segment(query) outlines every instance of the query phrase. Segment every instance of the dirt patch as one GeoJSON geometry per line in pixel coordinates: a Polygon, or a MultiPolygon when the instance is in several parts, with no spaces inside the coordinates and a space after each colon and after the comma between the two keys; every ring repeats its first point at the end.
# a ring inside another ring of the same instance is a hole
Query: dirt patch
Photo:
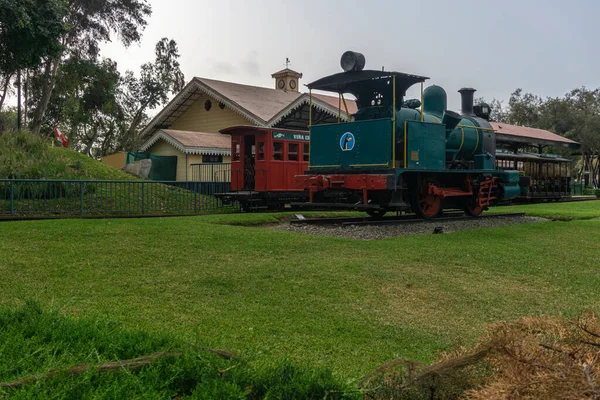
{"type": "Polygon", "coordinates": [[[444,234],[452,233],[460,231],[519,224],[535,222],[548,221],[547,219],[537,217],[517,216],[508,216],[506,217],[485,218],[468,220],[444,221],[426,221],[394,225],[372,226],[366,226],[352,225],[346,226],[331,224],[333,225],[314,225],[296,224],[292,225],[288,223],[282,223],[275,226],[274,229],[316,235],[346,237],[359,240],[376,240],[408,235],[423,234],[432,234],[436,228],[441,228],[444,234]]]}

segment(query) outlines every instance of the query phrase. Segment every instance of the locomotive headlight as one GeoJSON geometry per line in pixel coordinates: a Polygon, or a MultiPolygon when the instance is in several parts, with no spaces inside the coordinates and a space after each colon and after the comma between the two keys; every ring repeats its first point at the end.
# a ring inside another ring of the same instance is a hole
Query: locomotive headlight
{"type": "Polygon", "coordinates": [[[351,51],[347,51],[342,55],[340,63],[342,68],[345,72],[354,71],[363,71],[365,64],[365,58],[363,54],[356,52],[351,51]]]}

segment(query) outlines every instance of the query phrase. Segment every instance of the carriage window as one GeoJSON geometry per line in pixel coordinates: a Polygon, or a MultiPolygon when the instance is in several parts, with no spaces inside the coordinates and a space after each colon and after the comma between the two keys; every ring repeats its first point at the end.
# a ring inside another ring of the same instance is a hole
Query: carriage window
{"type": "Polygon", "coordinates": [[[299,148],[297,143],[289,143],[288,146],[288,160],[291,161],[298,161],[298,150],[299,148]]]}
{"type": "Polygon", "coordinates": [[[306,142],[303,146],[303,161],[309,162],[309,144],[307,143],[306,142]]]}
{"type": "Polygon", "coordinates": [[[258,160],[264,160],[265,157],[264,152],[264,142],[258,142],[258,154],[257,156],[258,160]]]}
{"type": "Polygon", "coordinates": [[[240,158],[240,149],[241,147],[239,143],[235,143],[234,156],[234,160],[239,160],[240,158]]]}
{"type": "Polygon", "coordinates": [[[273,145],[273,160],[283,160],[283,143],[281,142],[274,142],[273,145]]]}

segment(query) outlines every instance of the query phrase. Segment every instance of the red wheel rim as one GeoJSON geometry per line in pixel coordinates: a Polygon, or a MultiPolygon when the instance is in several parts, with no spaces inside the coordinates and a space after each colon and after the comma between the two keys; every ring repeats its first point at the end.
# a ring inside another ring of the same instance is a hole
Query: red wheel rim
{"type": "Polygon", "coordinates": [[[429,193],[429,188],[430,184],[426,183],[422,188],[420,194],[419,203],[419,207],[424,216],[431,217],[435,216],[439,213],[441,206],[441,197],[429,193]]]}
{"type": "Polygon", "coordinates": [[[465,211],[474,216],[478,216],[479,215],[484,211],[484,207],[480,205],[477,205],[477,201],[472,199],[467,201],[465,211]]]}
{"type": "Polygon", "coordinates": [[[472,207],[472,209],[471,209],[474,214],[479,214],[483,212],[483,207],[481,206],[474,206],[476,207],[472,207]]]}

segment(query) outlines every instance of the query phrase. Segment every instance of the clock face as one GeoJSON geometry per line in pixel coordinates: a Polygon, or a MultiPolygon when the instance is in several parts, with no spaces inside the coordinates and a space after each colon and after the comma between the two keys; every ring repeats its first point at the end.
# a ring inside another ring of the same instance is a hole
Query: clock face
{"type": "Polygon", "coordinates": [[[278,85],[279,88],[282,89],[285,87],[285,81],[283,80],[279,80],[278,85]]]}
{"type": "Polygon", "coordinates": [[[293,89],[297,88],[296,87],[296,82],[295,80],[291,80],[290,83],[290,87],[293,89]]]}

